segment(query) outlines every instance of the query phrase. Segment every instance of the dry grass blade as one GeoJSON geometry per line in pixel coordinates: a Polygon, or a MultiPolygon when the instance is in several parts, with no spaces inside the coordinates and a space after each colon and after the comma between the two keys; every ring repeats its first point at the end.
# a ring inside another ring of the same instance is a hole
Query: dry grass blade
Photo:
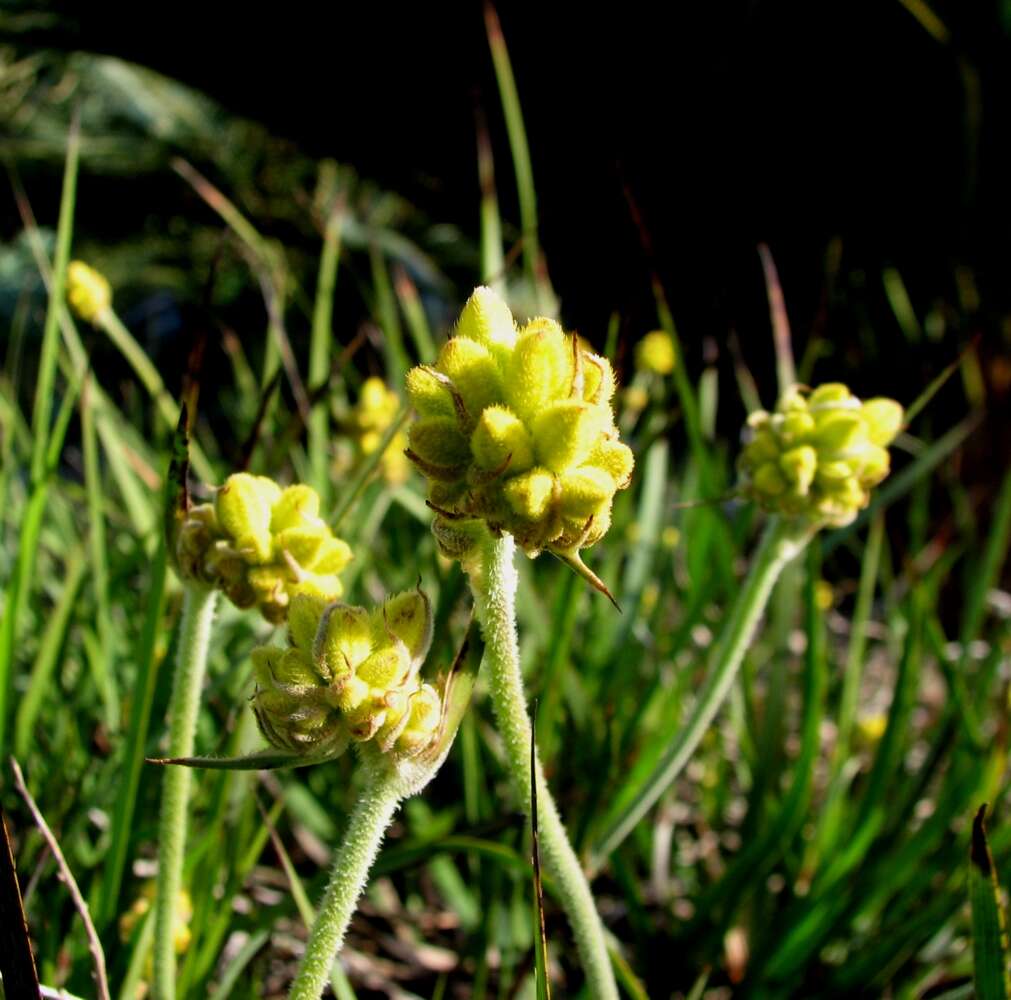
{"type": "Polygon", "coordinates": [[[93,959],[96,985],[96,994],[99,1000],[110,1000],[104,952],[86,902],[83,897],[59,845],[26,785],[20,767],[15,759],[11,756],[10,763],[14,778],[15,787],[25,802],[56,861],[62,881],[66,884],[75,907],[83,921],[88,942],[88,947],[93,959]]]}
{"type": "Polygon", "coordinates": [[[0,808],[0,833],[4,842],[0,846],[0,974],[7,996],[29,996],[40,991],[27,927],[5,815],[0,808]]]}
{"type": "Polygon", "coordinates": [[[768,246],[763,243],[758,246],[766,284],[777,366],[779,389],[781,394],[796,382],[796,371],[791,344],[790,327],[782,289],[775,264],[768,246]]]}

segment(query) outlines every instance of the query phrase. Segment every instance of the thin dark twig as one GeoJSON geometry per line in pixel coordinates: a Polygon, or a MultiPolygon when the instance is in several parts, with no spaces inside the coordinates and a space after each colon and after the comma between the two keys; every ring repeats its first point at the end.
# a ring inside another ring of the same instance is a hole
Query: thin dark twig
{"type": "Polygon", "coordinates": [[[104,953],[87,904],[76,882],[57,841],[27,787],[17,761],[11,756],[10,763],[14,777],[15,788],[24,800],[34,819],[37,826],[48,845],[57,864],[62,881],[66,884],[75,907],[82,919],[94,965],[94,975],[96,982],[96,994],[99,1000],[110,1000],[104,953]]]}
{"type": "Polygon", "coordinates": [[[247,469],[250,463],[254,449],[261,437],[267,410],[274,395],[279,388],[283,372],[279,369],[274,374],[266,386],[262,390],[257,409],[251,428],[241,448],[237,467],[240,471],[247,469]]]}
{"type": "Polygon", "coordinates": [[[38,994],[38,980],[10,840],[7,829],[6,819],[0,807],[0,836],[3,842],[0,846],[0,975],[5,985],[5,993],[10,996],[29,996],[38,994]]]}
{"type": "MultiPolygon", "coordinates": [[[[308,409],[313,409],[327,398],[331,392],[331,382],[339,376],[355,354],[366,342],[365,330],[359,330],[349,343],[333,361],[328,375],[320,382],[308,388],[308,409]]],[[[305,423],[302,413],[296,410],[290,417],[288,423],[279,436],[278,450],[284,453],[301,435],[305,428],[305,423]]]]}

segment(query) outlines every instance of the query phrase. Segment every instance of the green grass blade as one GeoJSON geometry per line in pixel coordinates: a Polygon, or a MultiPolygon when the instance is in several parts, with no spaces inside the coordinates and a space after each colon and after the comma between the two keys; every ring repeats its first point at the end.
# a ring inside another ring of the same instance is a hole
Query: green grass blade
{"type": "Polygon", "coordinates": [[[369,253],[375,300],[374,307],[376,319],[382,331],[386,376],[389,382],[396,386],[401,385],[410,363],[404,346],[403,335],[396,300],[391,283],[385,256],[377,243],[371,242],[369,248],[369,253]]]}
{"type": "Polygon", "coordinates": [[[631,966],[614,941],[609,939],[608,946],[609,956],[618,981],[631,1000],[650,1000],[644,985],[636,975],[631,966]]]}
{"type": "Polygon", "coordinates": [[[1011,979],[1008,972],[1009,953],[1007,931],[993,859],[987,840],[984,824],[986,805],[979,808],[973,823],[969,873],[969,894],[972,916],[972,933],[975,987],[977,1000],[1006,1000],[1011,993],[1011,979]]]}
{"type": "Polygon", "coordinates": [[[228,1000],[238,982],[239,977],[261,949],[267,944],[270,938],[270,932],[266,930],[259,930],[249,936],[246,941],[225,968],[214,991],[209,995],[209,1000],[228,1000]]]}
{"type": "MultiPolygon", "coordinates": [[[[308,372],[309,390],[314,391],[330,379],[330,351],[333,338],[332,319],[334,297],[340,253],[343,216],[343,204],[339,204],[328,216],[324,232],[323,250],[320,260],[311,331],[308,372]]],[[[329,506],[330,479],[328,467],[329,423],[329,401],[325,398],[316,403],[311,410],[308,429],[308,446],[310,483],[320,495],[324,510],[329,506]]]]}
{"type": "Polygon", "coordinates": [[[872,520],[862,560],[856,602],[851,623],[836,728],[837,736],[831,764],[831,776],[816,830],[805,863],[808,872],[817,866],[818,858],[831,848],[841,830],[841,823],[846,807],[845,795],[847,784],[844,771],[850,758],[852,733],[856,718],[866,650],[867,629],[877,583],[884,532],[884,517],[880,514],[872,520]]]}
{"type": "Polygon", "coordinates": [[[884,510],[910,491],[958,448],[979,425],[980,417],[974,414],[965,418],[921,451],[912,462],[895,475],[889,477],[882,486],[877,489],[869,506],[848,526],[832,532],[825,540],[824,551],[826,557],[845,541],[862,528],[864,524],[878,512],[884,510]]]}
{"type": "Polygon", "coordinates": [[[340,498],[333,516],[330,520],[333,530],[337,531],[342,522],[370,481],[389,445],[408,419],[411,411],[405,407],[390,424],[376,449],[365,457],[340,498]]]}
{"type": "Polygon", "coordinates": [[[80,145],[79,123],[76,114],[68,136],[66,160],[49,299],[47,306],[32,419],[33,442],[31,464],[32,479],[37,483],[46,473],[47,444],[50,432],[50,417],[54,396],[59,330],[59,317],[64,297],[66,275],[72,237],[80,145]]]}
{"type": "Polygon", "coordinates": [[[731,689],[740,663],[767,602],[770,591],[782,569],[809,539],[809,531],[788,526],[773,518],[768,524],[746,580],[725,620],[704,684],[690,715],[664,750],[654,769],[640,786],[626,786],[606,818],[603,833],[594,848],[590,869],[595,869],[620,844],[684,768],[731,689]]]}
{"type": "Polygon", "coordinates": [[[153,942],[154,932],[154,915],[153,910],[149,910],[142,919],[140,930],[134,932],[134,942],[127,970],[120,987],[119,1000],[136,1000],[139,990],[143,988],[145,968],[149,960],[153,942]]]}
{"type": "Polygon", "coordinates": [[[165,592],[167,573],[167,558],[165,542],[163,537],[157,547],[151,567],[146,598],[146,611],[135,653],[137,672],[132,694],[127,736],[121,752],[122,772],[113,813],[108,854],[105,860],[99,905],[95,907],[100,928],[109,924],[118,912],[118,902],[133,832],[136,804],[159,668],[159,642],[165,605],[165,592]]]}
{"type": "MultiPolygon", "coordinates": [[[[551,1000],[550,982],[548,976],[549,964],[539,840],[538,816],[535,726],[531,727],[529,769],[531,786],[530,815],[534,925],[534,968],[535,990],[537,1000],[551,1000]]],[[[535,703],[533,715],[536,720],[537,708],[535,703]]]]}
{"type": "Polygon", "coordinates": [[[86,386],[81,401],[81,434],[89,519],[89,542],[92,578],[96,607],[96,629],[99,647],[98,655],[102,658],[106,682],[101,692],[105,706],[106,725],[114,732],[119,726],[119,701],[112,667],[115,659],[114,641],[111,626],[107,545],[104,511],[104,491],[99,465],[94,413],[86,386]]]}
{"type": "Polygon", "coordinates": [[[532,288],[537,289],[540,264],[537,205],[531,160],[518,92],[505,40],[497,14],[491,3],[485,3],[485,23],[509,140],[517,186],[522,230],[522,253],[526,271],[532,288]]]}
{"type": "Polygon", "coordinates": [[[879,567],[884,534],[884,518],[879,514],[872,521],[863,555],[856,603],[852,621],[844,671],[843,689],[840,702],[836,756],[839,764],[848,756],[850,741],[855,720],[866,649],[867,627],[870,616],[879,567]]]}
{"type": "Polygon", "coordinates": [[[795,764],[790,788],[777,811],[766,820],[737,856],[731,866],[699,905],[700,913],[709,914],[718,907],[727,908],[724,926],[732,916],[731,908],[748,884],[761,885],[767,871],[787,849],[801,827],[810,801],[812,784],[819,751],[820,734],[828,677],[823,616],[817,605],[816,588],[820,563],[816,542],[809,547],[808,576],[805,590],[807,641],[801,745],[795,764]]]}
{"type": "Polygon", "coordinates": [[[978,569],[973,575],[966,599],[966,607],[960,631],[961,640],[964,646],[979,635],[986,608],[986,598],[991,589],[997,585],[1002,567],[1008,555],[1009,544],[1011,540],[1011,471],[1007,471],[1005,475],[991,514],[989,531],[978,569]]]}
{"type": "Polygon", "coordinates": [[[975,343],[972,343],[953,361],[948,364],[927,386],[905,410],[904,417],[904,422],[908,426],[955,373],[961,367],[966,363],[970,352],[974,350],[975,343]]]}
{"type": "Polygon", "coordinates": [[[37,378],[32,418],[32,441],[30,469],[33,495],[20,536],[16,561],[7,588],[3,619],[0,623],[0,756],[4,751],[9,697],[13,680],[14,653],[35,567],[38,539],[46,501],[48,472],[47,460],[58,351],[59,320],[62,307],[73,226],[80,143],[79,125],[76,113],[68,137],[55,252],[37,378]]]}
{"type": "Polygon", "coordinates": [[[57,664],[60,650],[65,640],[77,597],[87,566],[83,551],[79,547],[69,554],[64,568],[65,580],[59,600],[48,619],[34,664],[30,673],[26,690],[20,701],[15,723],[15,754],[22,759],[26,758],[31,746],[33,731],[45,699],[52,689],[52,676],[57,664]]]}
{"type": "Polygon", "coordinates": [[[397,265],[394,272],[394,289],[401,309],[407,322],[407,326],[415,347],[419,360],[425,363],[434,363],[437,355],[437,350],[423,305],[416,286],[403,266],[397,265]]]}
{"type": "Polygon", "coordinates": [[[899,271],[893,267],[886,267],[882,273],[882,282],[886,297],[901,331],[909,343],[916,344],[923,340],[923,329],[917,316],[904,281],[899,271]]]}

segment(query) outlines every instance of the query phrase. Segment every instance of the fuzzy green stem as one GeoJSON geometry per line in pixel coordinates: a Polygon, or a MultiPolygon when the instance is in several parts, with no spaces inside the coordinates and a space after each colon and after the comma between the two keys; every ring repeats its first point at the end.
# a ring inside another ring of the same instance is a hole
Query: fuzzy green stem
{"type": "Polygon", "coordinates": [[[321,904],[297,975],[289,991],[289,1000],[318,1000],[330,979],[330,972],[359,899],[366,886],[369,872],[377,856],[384,837],[405,791],[395,771],[377,766],[370,771],[368,783],[356,802],[340,851],[335,859],[330,881],[321,904]]]}
{"type": "Polygon", "coordinates": [[[772,590],[784,567],[802,551],[816,530],[811,524],[773,518],[769,521],[744,583],[723,626],[706,681],[697,699],[691,716],[667,749],[648,778],[611,823],[591,854],[591,870],[596,870],[625,838],[676,778],[691,757],[730,691],[744,656],[767,605],[772,590]]]}
{"type": "MultiPolygon", "coordinates": [[[[468,567],[477,612],[485,641],[484,663],[489,675],[493,706],[508,758],[511,779],[524,810],[529,814],[532,797],[530,758],[532,733],[523,686],[515,617],[516,569],[514,563],[515,544],[511,535],[485,541],[479,564],[468,567]]],[[[543,865],[556,884],[573,931],[591,996],[596,1000],[617,1000],[618,993],[605,939],[605,934],[586,878],[569,840],[544,776],[539,760],[535,759],[539,837],[543,865]]]]}
{"type": "MultiPolygon", "coordinates": [[[[164,769],[159,835],[155,912],[154,964],[153,1000],[171,1000],[175,997],[176,961],[174,941],[177,904],[181,885],[187,826],[187,809],[191,783],[191,768],[179,766],[164,769]]],[[[217,594],[213,589],[190,585],[185,588],[178,646],[178,654],[170,705],[169,757],[185,757],[193,755],[196,724],[217,594]]]]}

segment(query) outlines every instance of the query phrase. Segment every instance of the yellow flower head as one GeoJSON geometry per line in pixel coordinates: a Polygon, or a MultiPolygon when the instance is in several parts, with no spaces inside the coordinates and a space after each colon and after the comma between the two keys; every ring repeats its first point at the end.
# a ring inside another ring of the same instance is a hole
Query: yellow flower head
{"type": "Polygon", "coordinates": [[[636,350],[636,365],[639,370],[649,372],[663,376],[671,374],[675,368],[677,359],[675,346],[673,340],[667,332],[662,330],[656,330],[647,334],[639,343],[636,350]]]}
{"type": "MultiPolygon", "coordinates": [[[[360,457],[364,458],[376,451],[389,427],[400,411],[400,399],[380,378],[372,376],[363,383],[358,402],[351,416],[350,426],[360,457]]],[[[407,443],[406,437],[401,431],[394,435],[381,458],[379,466],[382,477],[391,485],[401,485],[407,478],[410,467],[404,452],[407,443]]]]}
{"type": "Polygon", "coordinates": [[[83,262],[77,260],[70,262],[67,272],[67,286],[66,295],[68,304],[77,316],[87,322],[97,325],[102,315],[111,306],[111,289],[108,281],[102,274],[83,262]]]}
{"type": "Polygon", "coordinates": [[[320,498],[311,487],[296,484],[283,489],[271,479],[239,472],[229,477],[218,492],[214,503],[192,507],[179,529],[176,545],[176,562],[184,578],[196,579],[222,590],[238,608],[257,606],[266,619],[277,624],[285,620],[290,600],[297,594],[308,594],[325,601],[337,599],[344,591],[338,576],[353,556],[347,543],[335,536],[319,515],[320,498]]]}
{"type": "Polygon", "coordinates": [[[862,402],[841,383],[826,383],[811,392],[796,386],[783,395],[773,413],[758,410],[747,419],[751,435],[738,460],[742,492],[769,510],[792,518],[804,518],[818,525],[841,526],[850,523],[869,501],[871,489],[886,477],[891,467],[887,448],[902,427],[903,409],[894,399],[877,398],[862,402]]]}
{"type": "Polygon", "coordinates": [[[263,735],[274,747],[301,752],[331,752],[352,742],[372,742],[383,752],[411,758],[427,748],[436,739],[442,718],[441,699],[435,688],[421,680],[420,671],[433,637],[431,604],[421,590],[391,596],[373,612],[299,593],[292,601],[288,624],[290,646],[284,650],[268,646],[252,652],[256,685],[253,707],[263,735]]]}
{"type": "Polygon", "coordinates": [[[631,450],[619,441],[611,402],[616,382],[609,361],[585,349],[553,320],[538,317],[519,329],[503,299],[488,288],[478,288],[464,307],[454,334],[442,349],[435,365],[414,367],[407,375],[407,392],[420,418],[410,427],[408,457],[429,480],[429,503],[438,513],[433,529],[445,554],[460,559],[475,539],[475,522],[483,522],[494,532],[510,532],[531,557],[546,548],[568,558],[600,539],[608,529],[614,493],[628,485],[634,464],[631,450]]]}

